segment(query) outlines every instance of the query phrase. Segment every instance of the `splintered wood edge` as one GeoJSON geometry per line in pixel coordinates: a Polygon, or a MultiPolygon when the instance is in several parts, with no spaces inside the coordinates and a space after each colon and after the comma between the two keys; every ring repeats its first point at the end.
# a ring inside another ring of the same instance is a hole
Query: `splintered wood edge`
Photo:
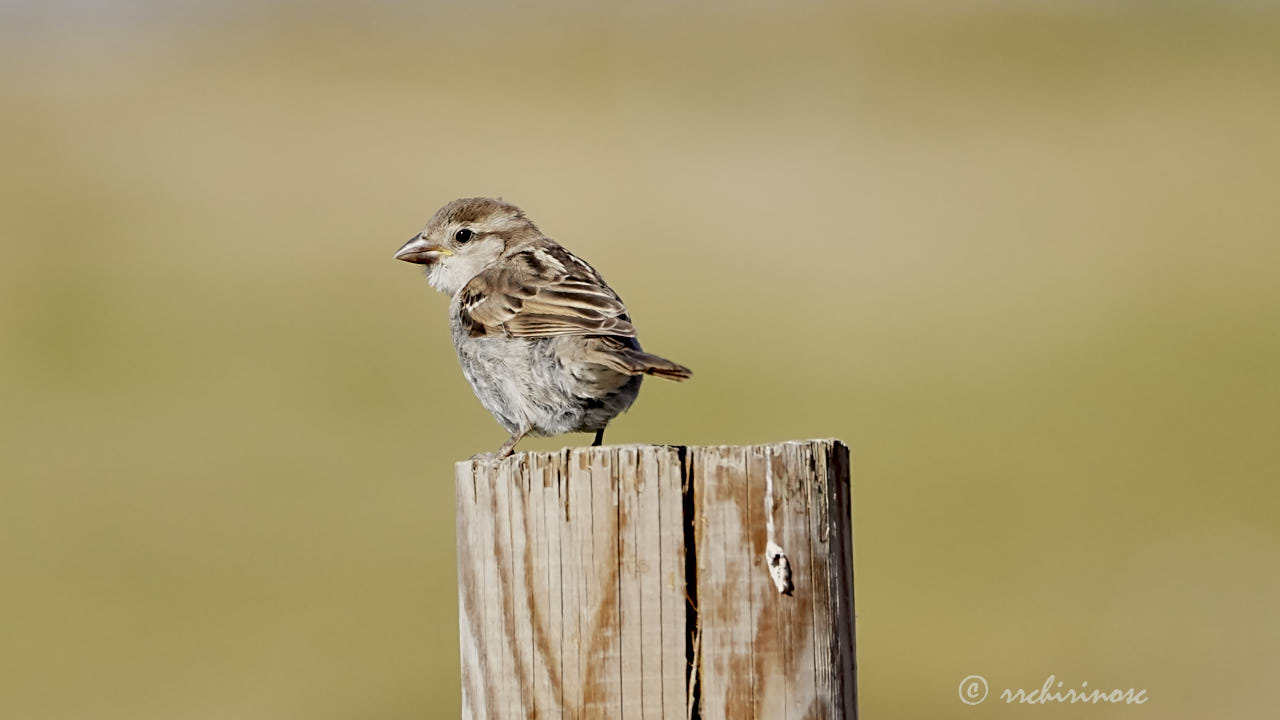
{"type": "Polygon", "coordinates": [[[646,444],[642,443],[596,446],[567,446],[551,451],[522,451],[501,459],[493,457],[491,453],[482,453],[467,459],[455,461],[456,472],[468,469],[502,467],[523,462],[531,462],[536,457],[543,462],[560,455],[583,453],[615,453],[629,449],[637,451],[653,448],[669,448],[681,452],[736,449],[771,448],[779,449],[789,446],[795,447],[810,446],[816,444],[830,444],[834,450],[843,447],[847,453],[848,445],[838,438],[815,438],[802,440],[791,440],[741,445],[718,444],[708,445],[646,444]]]}

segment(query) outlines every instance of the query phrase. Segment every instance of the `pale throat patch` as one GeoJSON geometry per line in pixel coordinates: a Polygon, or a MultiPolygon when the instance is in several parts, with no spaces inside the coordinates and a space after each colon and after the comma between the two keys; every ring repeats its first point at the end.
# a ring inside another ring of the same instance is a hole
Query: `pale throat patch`
{"type": "Polygon", "coordinates": [[[458,248],[453,255],[441,258],[428,267],[427,278],[430,285],[440,291],[449,295],[454,295],[473,278],[481,272],[501,254],[503,247],[502,240],[490,235],[471,247],[458,248]]]}

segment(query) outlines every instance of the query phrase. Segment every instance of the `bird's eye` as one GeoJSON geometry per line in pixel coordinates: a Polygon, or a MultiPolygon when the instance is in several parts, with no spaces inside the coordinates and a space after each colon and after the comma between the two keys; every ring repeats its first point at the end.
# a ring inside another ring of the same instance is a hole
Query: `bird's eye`
{"type": "Polygon", "coordinates": [[[464,244],[471,240],[473,236],[473,232],[470,229],[464,228],[457,231],[455,235],[455,241],[460,244],[464,244]]]}

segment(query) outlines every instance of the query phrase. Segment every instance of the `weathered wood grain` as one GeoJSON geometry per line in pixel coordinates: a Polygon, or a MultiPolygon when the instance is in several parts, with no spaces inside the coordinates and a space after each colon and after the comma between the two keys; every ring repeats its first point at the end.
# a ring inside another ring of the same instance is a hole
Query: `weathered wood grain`
{"type": "Polygon", "coordinates": [[[620,446],[519,454],[501,461],[481,459],[457,463],[456,480],[463,713],[464,718],[743,718],[856,718],[856,694],[848,450],[838,441],[820,440],[740,447],[620,446]],[[771,542],[782,548],[791,569],[791,594],[780,594],[769,573],[765,547],[771,542]]]}

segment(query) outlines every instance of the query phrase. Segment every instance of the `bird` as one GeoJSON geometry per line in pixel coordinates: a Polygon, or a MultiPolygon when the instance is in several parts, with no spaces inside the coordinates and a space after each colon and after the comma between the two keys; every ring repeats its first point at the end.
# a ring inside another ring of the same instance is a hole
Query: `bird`
{"type": "Polygon", "coordinates": [[[606,425],[633,404],[645,375],[682,382],[693,374],[687,367],[642,350],[635,327],[623,301],[591,265],[545,235],[517,206],[498,198],[472,197],[453,200],[437,210],[425,227],[395,252],[396,260],[423,265],[429,285],[450,296],[449,326],[462,371],[482,405],[511,436],[494,455],[508,458],[524,436],[554,436],[572,432],[595,432],[593,447],[602,445],[606,425]]]}

